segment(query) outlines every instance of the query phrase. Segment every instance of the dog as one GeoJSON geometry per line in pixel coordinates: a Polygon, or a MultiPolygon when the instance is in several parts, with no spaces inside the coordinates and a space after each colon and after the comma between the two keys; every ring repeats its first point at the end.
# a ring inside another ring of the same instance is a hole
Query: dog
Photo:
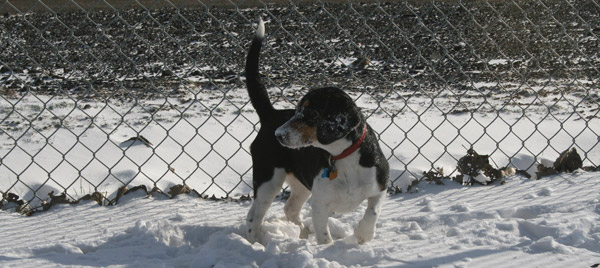
{"type": "Polygon", "coordinates": [[[251,243],[260,242],[263,235],[262,226],[266,212],[281,189],[284,182],[288,183],[291,193],[284,207],[286,218],[300,227],[300,238],[308,238],[309,230],[303,223],[300,213],[303,205],[312,195],[311,204],[312,219],[317,242],[321,244],[331,243],[332,239],[328,226],[328,219],[331,213],[343,213],[355,210],[366,198],[368,202],[365,214],[353,232],[359,244],[363,244],[373,239],[379,215],[389,179],[389,165],[379,146],[376,135],[351,97],[339,88],[331,87],[312,89],[299,101],[296,109],[276,110],[270,101],[259,71],[259,56],[265,34],[265,27],[261,18],[247,56],[245,68],[247,89],[251,102],[259,117],[261,127],[250,148],[253,164],[253,181],[254,201],[247,215],[248,239],[251,243]]]}

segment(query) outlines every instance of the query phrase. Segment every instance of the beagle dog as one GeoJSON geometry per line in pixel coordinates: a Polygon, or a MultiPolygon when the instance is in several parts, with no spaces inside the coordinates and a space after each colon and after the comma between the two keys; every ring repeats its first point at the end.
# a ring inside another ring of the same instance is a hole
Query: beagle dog
{"type": "Polygon", "coordinates": [[[328,219],[331,213],[342,213],[354,210],[366,199],[368,203],[364,216],[354,231],[354,235],[361,244],[371,240],[375,234],[376,224],[386,192],[389,175],[389,165],[379,146],[377,136],[367,122],[352,98],[339,88],[331,87],[318,88],[310,91],[299,101],[296,109],[276,110],[270,101],[259,72],[259,56],[265,34],[264,22],[260,20],[247,57],[245,69],[247,88],[251,102],[259,117],[261,128],[250,147],[253,161],[253,179],[254,201],[247,216],[248,238],[250,242],[261,242],[263,235],[262,225],[266,213],[275,197],[281,190],[283,183],[287,182],[292,192],[284,207],[286,218],[300,227],[300,238],[308,238],[309,230],[304,225],[300,214],[302,206],[311,197],[311,211],[316,239],[319,244],[331,243],[332,239],[328,226],[328,219]]]}

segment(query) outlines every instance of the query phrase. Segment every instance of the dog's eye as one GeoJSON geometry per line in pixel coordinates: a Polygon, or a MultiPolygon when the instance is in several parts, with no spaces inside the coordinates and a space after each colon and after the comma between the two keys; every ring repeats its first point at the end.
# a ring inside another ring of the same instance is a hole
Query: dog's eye
{"type": "Polygon", "coordinates": [[[306,124],[311,125],[315,125],[318,120],[318,113],[315,112],[315,111],[308,109],[306,109],[303,114],[304,114],[303,121],[305,121],[306,124]]]}

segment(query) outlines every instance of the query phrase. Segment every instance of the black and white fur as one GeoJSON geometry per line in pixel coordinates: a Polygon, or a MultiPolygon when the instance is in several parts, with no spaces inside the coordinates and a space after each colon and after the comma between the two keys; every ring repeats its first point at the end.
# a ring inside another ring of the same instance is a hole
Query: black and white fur
{"type": "Polygon", "coordinates": [[[311,197],[312,217],[317,241],[321,244],[333,242],[328,227],[328,218],[332,212],[343,213],[356,209],[366,198],[369,202],[364,216],[356,228],[354,234],[359,243],[364,243],[374,238],[376,222],[379,216],[389,177],[389,169],[387,161],[380,149],[376,135],[368,124],[366,137],[360,148],[347,157],[336,161],[335,165],[339,173],[337,179],[322,178],[323,170],[331,165],[331,156],[339,154],[360,138],[366,123],[365,118],[351,98],[339,88],[330,87],[313,89],[302,98],[295,110],[276,110],[271,103],[259,73],[259,56],[265,31],[264,24],[261,20],[249,51],[245,68],[248,93],[261,122],[261,128],[251,146],[253,169],[254,202],[247,216],[248,238],[250,242],[260,242],[263,235],[262,226],[265,214],[285,181],[290,185],[291,194],[284,207],[284,211],[288,220],[300,226],[301,231],[300,238],[307,238],[310,232],[303,224],[300,213],[303,204],[311,197]]]}

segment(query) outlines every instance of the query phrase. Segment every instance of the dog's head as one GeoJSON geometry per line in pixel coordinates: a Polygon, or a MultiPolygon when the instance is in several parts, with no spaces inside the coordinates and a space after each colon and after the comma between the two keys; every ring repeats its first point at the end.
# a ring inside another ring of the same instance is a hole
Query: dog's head
{"type": "Polygon", "coordinates": [[[345,137],[354,129],[358,127],[363,120],[360,110],[349,96],[341,90],[337,88],[319,88],[311,91],[302,98],[299,102],[293,117],[277,129],[275,134],[280,143],[284,146],[291,148],[299,148],[309,146],[323,147],[345,137]]]}

